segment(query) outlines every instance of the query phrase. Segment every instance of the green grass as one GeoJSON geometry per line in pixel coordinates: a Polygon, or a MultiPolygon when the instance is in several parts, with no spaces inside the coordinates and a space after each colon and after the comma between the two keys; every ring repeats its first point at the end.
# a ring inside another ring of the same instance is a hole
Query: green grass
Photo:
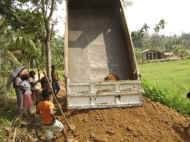
{"type": "Polygon", "coordinates": [[[5,128],[11,127],[10,126],[12,121],[15,117],[16,113],[16,104],[15,99],[9,98],[11,99],[8,99],[6,106],[3,101],[5,100],[1,99],[0,100],[0,141],[4,141],[5,137],[6,137],[5,134],[5,128]]]}
{"type": "Polygon", "coordinates": [[[186,60],[175,61],[165,62],[161,62],[144,64],[140,65],[140,69],[142,76],[143,83],[145,92],[145,96],[149,97],[153,100],[158,101],[171,107],[175,109],[179,112],[185,114],[190,114],[190,100],[186,99],[186,95],[190,90],[190,60],[186,58],[186,60]]]}

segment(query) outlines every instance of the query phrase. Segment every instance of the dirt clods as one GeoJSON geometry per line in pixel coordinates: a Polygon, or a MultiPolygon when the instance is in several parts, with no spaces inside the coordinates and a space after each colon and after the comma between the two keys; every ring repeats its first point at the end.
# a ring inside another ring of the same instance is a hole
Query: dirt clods
{"type": "Polygon", "coordinates": [[[190,121],[190,117],[186,117],[167,107],[159,103],[153,102],[146,98],[144,98],[144,104],[142,107],[122,108],[118,108],[93,110],[89,110],[71,111],[66,113],[68,119],[70,123],[76,126],[77,135],[73,137],[80,142],[186,142],[190,141],[189,129],[187,129],[190,121]]]}

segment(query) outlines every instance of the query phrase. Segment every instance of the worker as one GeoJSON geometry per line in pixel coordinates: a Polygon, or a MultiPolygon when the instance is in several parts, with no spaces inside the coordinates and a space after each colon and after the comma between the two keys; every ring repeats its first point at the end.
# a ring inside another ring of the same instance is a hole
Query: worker
{"type": "Polygon", "coordinates": [[[38,103],[37,106],[37,114],[39,114],[39,115],[42,120],[45,130],[45,136],[47,141],[50,141],[56,139],[56,135],[55,137],[54,132],[57,128],[58,130],[58,131],[64,134],[65,139],[66,141],[66,133],[64,127],[64,126],[59,120],[55,118],[54,112],[54,108],[55,108],[53,103],[50,100],[50,96],[46,94],[42,94],[43,98],[43,100],[38,103]]]}
{"type": "Polygon", "coordinates": [[[29,74],[29,81],[31,85],[32,95],[33,100],[35,103],[36,105],[37,103],[40,99],[40,92],[38,88],[36,87],[37,85],[40,81],[41,80],[37,80],[36,82],[35,77],[36,73],[34,71],[30,71],[29,74]]]}
{"type": "Polygon", "coordinates": [[[52,65],[52,69],[51,67],[52,71],[51,70],[52,84],[53,90],[55,94],[56,96],[60,90],[60,86],[59,82],[58,75],[55,69],[55,65],[52,65]]]}
{"type": "Polygon", "coordinates": [[[17,112],[20,113],[22,112],[22,104],[23,100],[22,102],[23,98],[21,97],[23,97],[22,93],[22,89],[21,85],[22,81],[21,76],[28,73],[28,72],[25,68],[25,66],[23,66],[16,68],[16,69],[12,74],[13,87],[14,87],[16,94],[17,108],[17,112]]]}
{"type": "Polygon", "coordinates": [[[47,78],[45,77],[44,77],[39,81],[41,82],[42,92],[41,94],[46,95],[44,96],[49,96],[51,99],[52,101],[52,90],[47,78]]]}
{"type": "Polygon", "coordinates": [[[35,79],[35,75],[36,73],[34,71],[30,71],[29,74],[29,80],[32,87],[35,87],[35,83],[36,83],[35,79]]]}
{"type": "Polygon", "coordinates": [[[22,92],[23,97],[22,102],[23,113],[27,115],[28,117],[31,113],[32,105],[33,104],[32,95],[31,86],[29,80],[29,73],[25,73],[27,74],[23,74],[21,77],[22,81],[20,84],[20,88],[21,87],[23,94],[22,92]]]}

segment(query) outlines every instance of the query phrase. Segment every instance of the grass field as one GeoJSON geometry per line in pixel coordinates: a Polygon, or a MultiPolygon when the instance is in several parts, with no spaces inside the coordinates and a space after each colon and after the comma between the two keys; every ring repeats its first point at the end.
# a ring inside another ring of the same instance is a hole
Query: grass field
{"type": "Polygon", "coordinates": [[[189,59],[187,60],[174,61],[166,62],[161,62],[144,64],[140,65],[140,70],[142,77],[145,92],[145,96],[147,96],[156,101],[158,101],[171,107],[182,113],[186,114],[190,114],[190,100],[186,99],[186,95],[190,90],[190,61],[189,59]]]}

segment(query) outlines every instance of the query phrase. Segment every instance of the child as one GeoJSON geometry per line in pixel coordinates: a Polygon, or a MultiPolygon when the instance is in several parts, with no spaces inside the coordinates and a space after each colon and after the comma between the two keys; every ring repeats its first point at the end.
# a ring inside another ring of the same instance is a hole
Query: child
{"type": "Polygon", "coordinates": [[[39,114],[40,118],[41,118],[44,125],[46,129],[45,130],[46,139],[49,140],[53,140],[55,138],[54,135],[53,130],[57,129],[64,134],[65,139],[66,137],[66,133],[64,127],[64,126],[60,121],[55,118],[54,113],[54,108],[55,108],[53,103],[50,100],[50,96],[46,94],[42,94],[43,98],[43,100],[37,104],[37,114],[39,114]]]}

